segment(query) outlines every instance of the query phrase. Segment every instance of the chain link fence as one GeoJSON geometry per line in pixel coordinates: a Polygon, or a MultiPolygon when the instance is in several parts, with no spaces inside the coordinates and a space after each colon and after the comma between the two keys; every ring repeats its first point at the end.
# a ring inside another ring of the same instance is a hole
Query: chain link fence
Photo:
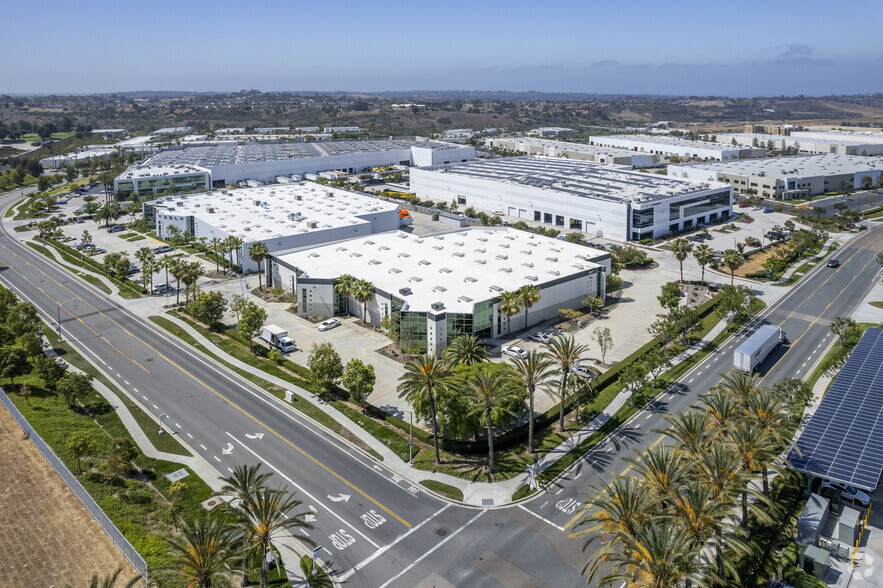
{"type": "Polygon", "coordinates": [[[0,400],[44,457],[91,514],[121,552],[143,578],[147,582],[149,578],[147,564],[143,558],[116,527],[110,519],[58,457],[36,432],[0,387],[0,400]]]}

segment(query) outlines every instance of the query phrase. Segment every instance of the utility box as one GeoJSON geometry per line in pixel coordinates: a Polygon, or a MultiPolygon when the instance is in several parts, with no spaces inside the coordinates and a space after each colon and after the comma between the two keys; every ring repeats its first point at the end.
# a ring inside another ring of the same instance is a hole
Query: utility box
{"type": "Polygon", "coordinates": [[[855,546],[859,536],[862,514],[860,511],[844,506],[840,515],[837,528],[837,539],[841,542],[851,547],[855,546]]]}
{"type": "Polygon", "coordinates": [[[828,517],[830,500],[814,493],[809,498],[797,524],[797,542],[802,545],[819,545],[819,538],[820,532],[825,526],[828,517]]]}
{"type": "Polygon", "coordinates": [[[799,556],[799,566],[806,572],[824,581],[827,576],[830,569],[830,552],[823,548],[812,545],[808,545],[803,548],[799,556]]]}

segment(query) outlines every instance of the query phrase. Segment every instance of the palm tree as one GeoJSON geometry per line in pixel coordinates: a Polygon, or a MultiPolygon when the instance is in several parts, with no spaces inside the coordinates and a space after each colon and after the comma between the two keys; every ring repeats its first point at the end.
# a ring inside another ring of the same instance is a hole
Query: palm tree
{"type": "Polygon", "coordinates": [[[183,578],[187,586],[195,588],[210,588],[215,580],[222,580],[230,570],[236,569],[236,563],[240,558],[233,535],[236,531],[235,527],[231,526],[219,516],[208,513],[204,519],[198,519],[191,524],[185,523],[181,529],[182,538],[167,538],[171,545],[170,552],[175,558],[176,566],[167,570],[173,574],[183,578]]]}
{"type": "MultiPolygon", "coordinates": [[[[261,472],[261,462],[256,465],[236,465],[229,476],[220,478],[223,485],[219,491],[215,492],[213,496],[228,497],[229,501],[225,503],[227,510],[235,515],[235,507],[231,505],[237,505],[253,494],[259,489],[265,487],[272,474],[268,472],[261,472]]],[[[242,554],[242,585],[247,584],[248,562],[248,554],[245,550],[242,554]]]]}
{"type": "Polygon", "coordinates": [[[183,277],[185,277],[188,270],[188,264],[178,258],[172,258],[173,260],[169,268],[173,276],[177,280],[176,291],[176,305],[178,305],[180,301],[180,285],[183,277]]]}
{"type": "Polygon", "coordinates": [[[674,415],[665,415],[664,418],[671,424],[668,430],[659,430],[655,432],[666,434],[675,441],[676,448],[687,453],[695,458],[700,457],[709,446],[711,440],[710,435],[711,424],[707,412],[693,410],[686,413],[674,415]]]}
{"type": "Polygon", "coordinates": [[[716,388],[729,394],[736,398],[743,407],[747,405],[747,399],[757,391],[758,376],[754,374],[747,374],[740,370],[733,370],[724,376],[721,382],[716,388]]]}
{"type": "Polygon", "coordinates": [[[523,403],[518,387],[512,385],[510,374],[503,370],[483,366],[477,372],[474,378],[469,382],[468,387],[474,402],[469,412],[470,416],[477,414],[481,425],[486,426],[488,438],[488,482],[493,482],[494,460],[493,431],[493,425],[506,417],[514,416],[516,412],[514,408],[523,403]]]}
{"type": "Polygon", "coordinates": [[[169,272],[175,265],[178,261],[177,258],[173,257],[169,255],[166,255],[159,259],[158,268],[165,271],[165,283],[169,283],[169,272]]]}
{"type": "Polygon", "coordinates": [[[140,263],[145,264],[150,259],[154,259],[155,255],[151,249],[147,247],[142,247],[135,252],[134,256],[140,263]]]}
{"type": "Polygon", "coordinates": [[[443,392],[454,383],[452,373],[444,362],[434,356],[426,354],[410,360],[405,364],[405,373],[400,377],[398,387],[399,397],[407,400],[415,409],[420,405],[424,406],[428,405],[430,416],[432,422],[436,465],[440,465],[439,434],[437,411],[438,392],[443,392]]]}
{"type": "MultiPolygon", "coordinates": [[[[696,471],[699,480],[703,482],[709,489],[714,500],[721,502],[726,509],[732,509],[734,494],[741,488],[743,480],[743,474],[740,461],[731,448],[722,443],[714,443],[699,456],[696,471]]],[[[714,543],[718,579],[723,579],[725,562],[723,556],[725,522],[721,521],[715,530],[714,543]]],[[[739,549],[744,547],[744,542],[740,543],[738,536],[727,536],[726,545],[739,549]]]]}
{"type": "Polygon", "coordinates": [[[261,277],[261,264],[270,253],[266,244],[262,242],[255,242],[249,247],[248,252],[249,257],[258,264],[259,286],[259,290],[262,290],[261,277]]]}
{"type": "Polygon", "coordinates": [[[655,498],[661,501],[664,505],[675,499],[687,475],[689,463],[685,453],[663,445],[659,445],[649,449],[638,459],[627,459],[634,467],[634,471],[643,479],[643,483],[648,486],[655,498]]]}
{"type": "Polygon", "coordinates": [[[540,300],[541,296],[540,291],[540,287],[535,285],[524,285],[517,290],[516,293],[520,298],[521,304],[525,310],[525,330],[528,326],[528,310],[540,300]]]}
{"type": "Polygon", "coordinates": [[[201,263],[198,262],[184,263],[184,272],[182,279],[185,285],[185,303],[189,303],[191,289],[196,283],[198,279],[206,273],[201,263]]]}
{"type": "MultiPolygon", "coordinates": [[[[122,568],[118,568],[111,574],[100,578],[97,574],[93,575],[90,583],[89,588],[117,588],[117,581],[122,572],[122,568]]],[[[132,588],[143,582],[142,576],[138,575],[127,582],[124,586],[126,588],[132,588]]],[[[66,584],[64,588],[71,588],[70,584],[66,584]]]]}
{"type": "Polygon", "coordinates": [[[561,377],[559,391],[560,404],[559,413],[559,430],[563,432],[565,428],[564,416],[565,412],[565,402],[568,389],[567,385],[569,376],[573,369],[579,365],[582,359],[582,355],[588,351],[588,346],[576,343],[574,336],[558,336],[551,338],[546,354],[557,366],[557,375],[561,377]]]}
{"type": "Polygon", "coordinates": [[[367,303],[375,297],[375,289],[374,284],[366,280],[359,279],[353,285],[352,295],[354,299],[362,304],[362,322],[367,325],[369,322],[367,312],[367,303]]]}
{"type": "MultiPolygon", "coordinates": [[[[243,542],[260,557],[260,588],[267,588],[268,565],[267,556],[271,549],[272,542],[278,537],[296,529],[312,530],[314,526],[306,522],[306,516],[311,515],[312,511],[293,512],[303,503],[284,487],[274,489],[262,487],[244,497],[236,509],[240,521],[245,531],[243,542]]],[[[308,536],[298,535],[298,540],[312,546],[316,545],[308,536]]]]}
{"type": "MultiPolygon", "coordinates": [[[[760,463],[771,451],[769,438],[761,431],[746,423],[742,422],[730,430],[729,439],[735,454],[742,462],[742,469],[747,476],[759,468],[760,463]]],[[[749,487],[747,478],[741,489],[742,528],[747,532],[749,527],[748,523],[749,509],[748,501],[749,487]]],[[[754,512],[764,512],[757,509],[755,504],[754,512]]]]}
{"type": "Polygon", "coordinates": [[[696,550],[692,545],[691,539],[684,530],[670,520],[659,519],[651,521],[648,526],[639,528],[634,535],[625,536],[621,549],[614,551],[609,555],[608,560],[613,566],[613,571],[598,580],[601,586],[608,586],[620,583],[635,586],[661,588],[678,587],[683,582],[700,577],[691,569],[696,550]]]}
{"type": "Polygon", "coordinates": [[[705,545],[709,537],[715,535],[717,530],[731,514],[729,507],[720,501],[714,499],[710,488],[699,481],[693,480],[681,489],[675,497],[672,512],[677,523],[684,531],[690,539],[688,551],[694,554],[692,559],[702,558],[701,552],[695,553],[705,545]]]}
{"type": "Polygon", "coordinates": [[[142,265],[141,272],[142,270],[142,280],[147,283],[146,287],[149,293],[151,291],[153,284],[153,276],[159,269],[159,264],[155,257],[150,257],[142,265]]]}
{"type": "Polygon", "coordinates": [[[500,296],[500,304],[499,309],[507,318],[511,318],[521,310],[522,304],[521,298],[517,292],[503,292],[500,296]]]}
{"type": "Polygon", "coordinates": [[[443,354],[443,358],[449,367],[454,367],[460,365],[470,366],[477,363],[482,363],[489,360],[489,355],[488,351],[474,335],[462,335],[455,338],[445,350],[443,354]]]}
{"type": "Polygon", "coordinates": [[[231,272],[234,265],[235,265],[233,259],[233,253],[237,251],[237,259],[240,259],[239,250],[243,244],[243,239],[233,236],[228,236],[224,241],[224,249],[230,256],[231,272]]]}
{"type": "Polygon", "coordinates": [[[711,428],[710,433],[715,439],[720,439],[723,437],[735,427],[742,414],[742,409],[735,397],[719,389],[715,388],[702,398],[702,402],[705,406],[711,428]]]}
{"type": "Polygon", "coordinates": [[[219,257],[221,257],[222,253],[223,240],[213,236],[208,242],[207,247],[210,252],[214,254],[214,259],[216,263],[216,274],[219,270],[219,257]]]}
{"type": "Polygon", "coordinates": [[[734,285],[734,274],[735,270],[742,266],[745,261],[745,259],[742,253],[735,249],[728,249],[724,251],[722,258],[723,263],[731,270],[731,285],[734,285]]]}
{"type": "Polygon", "coordinates": [[[683,270],[683,263],[686,259],[688,255],[692,250],[692,244],[684,238],[680,237],[672,242],[670,247],[674,255],[680,264],[680,274],[681,282],[684,283],[683,270]]]}
{"type": "Polygon", "coordinates": [[[702,271],[701,278],[702,283],[704,284],[704,276],[705,266],[713,261],[715,254],[713,250],[706,244],[702,244],[693,249],[693,255],[697,262],[700,266],[702,271]]]}
{"type": "Polygon", "coordinates": [[[534,450],[533,444],[534,422],[534,398],[536,389],[545,384],[553,373],[553,362],[547,355],[536,350],[531,350],[525,358],[513,358],[514,373],[527,392],[529,401],[528,428],[528,452],[532,454],[534,450]]]}
{"type": "Polygon", "coordinates": [[[113,171],[108,171],[103,173],[99,177],[99,181],[103,184],[105,193],[105,202],[108,203],[110,202],[113,196],[113,186],[116,175],[113,171]]]}
{"type": "MultiPolygon", "coordinates": [[[[762,473],[764,496],[769,497],[769,489],[768,472],[770,468],[778,472],[782,469],[776,465],[774,460],[788,438],[790,421],[790,416],[787,406],[774,395],[767,390],[758,390],[749,395],[745,403],[745,413],[743,417],[745,421],[758,430],[763,431],[768,438],[768,444],[769,453],[761,457],[760,462],[762,473]]],[[[791,444],[799,453],[800,449],[795,445],[791,444]]]]}
{"type": "Polygon", "coordinates": [[[340,296],[345,300],[347,317],[350,317],[349,306],[349,298],[352,296],[356,280],[354,276],[347,274],[343,274],[334,281],[334,292],[340,296]]]}

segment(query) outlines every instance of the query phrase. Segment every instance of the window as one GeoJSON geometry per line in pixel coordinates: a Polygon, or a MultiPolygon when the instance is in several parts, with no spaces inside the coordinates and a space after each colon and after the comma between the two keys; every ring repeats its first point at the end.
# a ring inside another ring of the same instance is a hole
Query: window
{"type": "Polygon", "coordinates": [[[466,204],[466,200],[465,197],[461,196],[458,195],[457,199],[457,203],[460,204],[466,204]]]}
{"type": "Polygon", "coordinates": [[[564,216],[559,215],[555,215],[555,225],[558,226],[564,226],[565,222],[565,220],[564,216]]]}
{"type": "Polygon", "coordinates": [[[581,220],[571,219],[570,220],[570,229],[575,230],[582,230],[582,228],[583,224],[581,220]]]}
{"type": "Polygon", "coordinates": [[[644,209],[645,210],[635,209],[632,210],[632,228],[638,229],[652,227],[654,222],[654,208],[644,209]]]}
{"type": "Polygon", "coordinates": [[[552,224],[553,220],[552,217],[554,216],[550,213],[544,213],[543,216],[543,222],[547,224],[552,224]]]}
{"type": "Polygon", "coordinates": [[[541,221],[541,219],[542,213],[539,211],[534,211],[534,221],[538,221],[537,222],[541,221]]]}

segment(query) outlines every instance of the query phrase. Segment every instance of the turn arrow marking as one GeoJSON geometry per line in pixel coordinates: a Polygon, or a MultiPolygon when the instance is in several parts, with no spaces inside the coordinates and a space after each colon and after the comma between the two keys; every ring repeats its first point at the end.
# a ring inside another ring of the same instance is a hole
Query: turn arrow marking
{"type": "Polygon", "coordinates": [[[350,495],[346,494],[340,494],[336,496],[334,496],[328,495],[327,498],[333,502],[348,502],[350,495]]]}
{"type": "Polygon", "coordinates": [[[262,433],[257,433],[255,434],[246,434],[245,436],[249,439],[261,439],[265,435],[262,433]]]}
{"type": "Polygon", "coordinates": [[[228,443],[226,447],[222,450],[222,455],[230,455],[232,452],[234,447],[232,443],[228,443]]]}

